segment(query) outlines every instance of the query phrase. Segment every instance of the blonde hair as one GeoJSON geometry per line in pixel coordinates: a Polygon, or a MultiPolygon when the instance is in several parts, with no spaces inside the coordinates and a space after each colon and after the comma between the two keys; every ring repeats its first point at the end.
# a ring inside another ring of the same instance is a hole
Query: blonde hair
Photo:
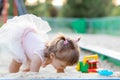
{"type": "Polygon", "coordinates": [[[54,53],[56,58],[63,61],[67,62],[67,65],[71,66],[72,65],[76,64],[79,60],[79,54],[80,50],[77,44],[77,42],[71,39],[66,37],[63,35],[59,35],[58,37],[53,40],[50,44],[50,46],[49,44],[45,50],[45,55],[43,55],[47,58],[50,58],[50,53],[54,53]],[[67,41],[67,43],[64,42],[67,41]]]}

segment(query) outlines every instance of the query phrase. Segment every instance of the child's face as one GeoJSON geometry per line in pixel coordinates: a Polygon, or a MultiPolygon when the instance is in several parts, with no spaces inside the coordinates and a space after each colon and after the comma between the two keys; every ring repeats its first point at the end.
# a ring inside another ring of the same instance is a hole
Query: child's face
{"type": "Polygon", "coordinates": [[[66,66],[66,62],[60,60],[55,58],[53,58],[52,61],[52,63],[51,63],[54,67],[56,69],[65,69],[67,65],[66,66]]]}

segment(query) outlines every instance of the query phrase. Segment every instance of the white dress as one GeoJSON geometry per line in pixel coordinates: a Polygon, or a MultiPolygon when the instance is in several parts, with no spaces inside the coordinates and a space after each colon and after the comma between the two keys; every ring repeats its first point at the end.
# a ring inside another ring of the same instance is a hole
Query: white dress
{"type": "Polygon", "coordinates": [[[26,61],[26,57],[24,53],[24,50],[21,44],[21,37],[24,32],[25,29],[27,28],[31,28],[37,31],[41,37],[43,37],[44,40],[47,40],[47,35],[45,34],[51,30],[51,29],[48,23],[40,18],[41,17],[38,17],[32,14],[24,14],[26,15],[17,16],[13,18],[8,20],[0,29],[0,47],[1,51],[3,51],[2,48],[3,47],[10,53],[15,57],[21,59],[19,60],[23,60],[24,61],[21,61],[25,63],[26,61]]]}

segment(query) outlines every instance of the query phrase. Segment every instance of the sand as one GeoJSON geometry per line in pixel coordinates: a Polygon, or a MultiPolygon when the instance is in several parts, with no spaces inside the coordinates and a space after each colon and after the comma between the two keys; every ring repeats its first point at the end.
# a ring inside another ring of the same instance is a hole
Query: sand
{"type": "MultiPolygon", "coordinates": [[[[39,73],[31,72],[29,72],[25,73],[21,71],[17,73],[10,73],[8,72],[8,68],[12,58],[11,57],[9,54],[0,54],[0,76],[1,80],[3,78],[7,79],[5,78],[17,79],[21,78],[21,79],[25,78],[23,79],[29,79],[33,78],[35,79],[40,78],[49,79],[47,78],[51,79],[49,78],[53,79],[52,78],[56,79],[60,78],[64,79],[68,78],[66,79],[84,79],[101,78],[105,78],[109,79],[114,78],[120,78],[120,67],[118,66],[116,66],[112,63],[107,61],[103,61],[99,59],[100,63],[99,67],[105,69],[111,70],[113,71],[113,75],[109,76],[102,76],[97,73],[82,73],[78,71],[76,71],[75,66],[68,67],[65,69],[65,73],[56,73],[56,70],[50,65],[49,65],[45,68],[41,68],[39,73]]],[[[120,41],[120,37],[115,36],[101,35],[92,35],[88,34],[90,35],[81,34],[80,37],[81,35],[81,41],[80,41],[81,43],[95,45],[103,47],[117,51],[120,51],[119,49],[120,41]]],[[[80,60],[83,60],[84,56],[88,55],[92,55],[92,53],[85,51],[81,51],[80,60]]],[[[49,34],[50,38],[53,38],[54,34],[49,34]]],[[[72,36],[70,35],[72,34],[67,34],[68,36],[72,36]]],[[[73,36],[76,37],[76,35],[71,35],[73,36]]],[[[22,68],[21,69],[22,71],[22,68]]]]}

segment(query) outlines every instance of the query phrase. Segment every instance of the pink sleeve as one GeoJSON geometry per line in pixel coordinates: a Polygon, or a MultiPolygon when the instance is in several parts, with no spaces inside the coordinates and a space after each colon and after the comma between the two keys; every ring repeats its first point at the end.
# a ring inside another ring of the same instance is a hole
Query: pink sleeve
{"type": "Polygon", "coordinates": [[[23,36],[23,46],[26,53],[28,57],[28,58],[32,59],[32,55],[35,54],[37,54],[39,56],[42,61],[43,61],[44,56],[44,52],[43,51],[45,48],[45,44],[43,39],[41,38],[43,37],[38,36],[37,33],[33,32],[29,32],[26,36],[23,36]]]}

